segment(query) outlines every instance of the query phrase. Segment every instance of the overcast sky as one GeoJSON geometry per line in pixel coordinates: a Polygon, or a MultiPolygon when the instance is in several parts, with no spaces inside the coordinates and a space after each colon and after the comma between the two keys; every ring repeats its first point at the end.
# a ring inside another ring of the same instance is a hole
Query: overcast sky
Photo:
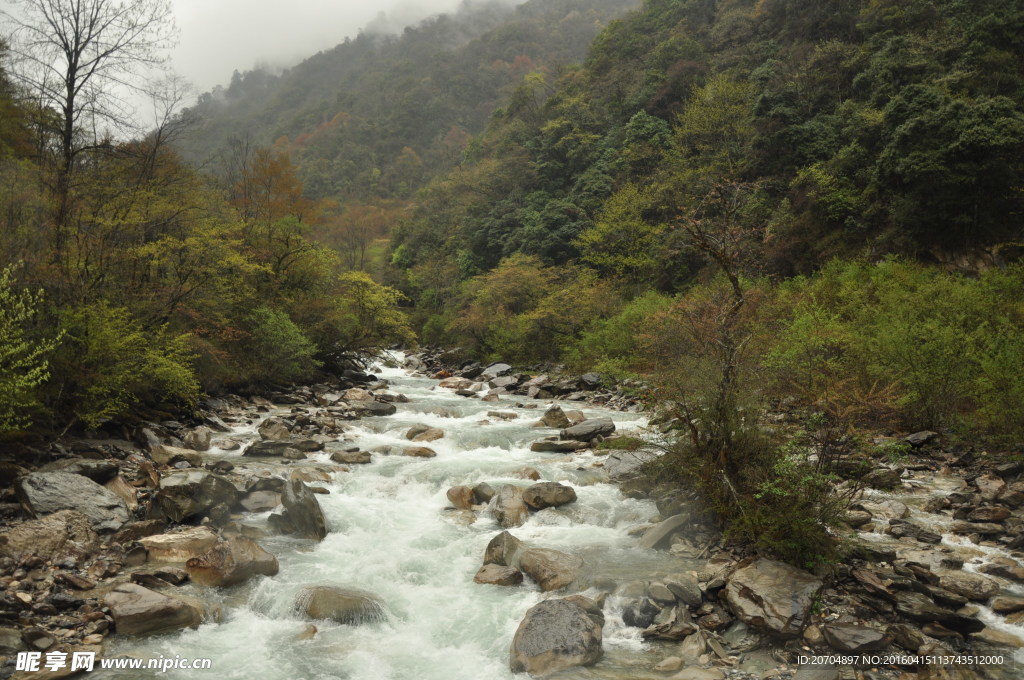
{"type": "Polygon", "coordinates": [[[290,66],[319,51],[330,48],[343,41],[346,36],[354,37],[371,22],[379,23],[381,19],[397,30],[434,14],[453,11],[461,0],[172,0],[181,39],[172,54],[173,68],[193,83],[197,93],[210,90],[217,84],[227,85],[234,70],[245,71],[262,61],[274,66],[290,66]]]}

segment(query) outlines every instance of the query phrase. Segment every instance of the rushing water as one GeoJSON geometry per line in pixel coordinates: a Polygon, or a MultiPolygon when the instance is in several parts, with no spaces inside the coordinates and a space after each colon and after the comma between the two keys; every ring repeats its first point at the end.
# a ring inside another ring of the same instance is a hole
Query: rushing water
{"type": "MultiPolygon", "coordinates": [[[[197,678],[211,673],[220,678],[396,680],[469,680],[513,678],[508,666],[511,637],[527,609],[545,596],[529,581],[514,589],[473,583],[487,543],[501,528],[485,511],[469,525],[465,514],[447,509],[446,489],[454,485],[529,483],[516,473],[526,465],[537,469],[545,480],[573,485],[579,498],[574,504],[532,514],[527,523],[511,532],[532,546],[553,548],[579,555],[587,562],[586,583],[609,584],[685,569],[687,565],[665,553],[638,549],[626,531],[658,514],[652,503],[624,498],[614,485],[601,482],[600,457],[587,452],[574,456],[530,452],[529,443],[554,431],[530,426],[542,413],[544,402],[535,410],[515,407],[525,399],[512,397],[495,403],[463,398],[427,379],[408,376],[403,370],[382,368],[379,373],[391,383],[390,391],[409,396],[396,415],[354,421],[343,436],[366,450],[384,444],[408,445],[402,434],[416,422],[444,429],[446,437],[427,444],[438,456],[430,459],[374,454],[374,462],[334,474],[327,495],[318,496],[331,532],[321,543],[270,535],[259,542],[280,559],[280,574],[222,590],[185,586],[178,590],[220,606],[220,622],[206,622],[196,630],[142,639],[113,637],[108,639],[106,656],[210,658],[213,671],[103,672],[96,677],[197,678]],[[310,623],[295,615],[293,604],[298,590],[310,584],[331,584],[374,592],[387,604],[387,621],[358,627],[315,621],[318,633],[310,639],[299,639],[310,623]],[[495,410],[516,412],[520,417],[509,422],[485,416],[495,410]]],[[[635,630],[623,626],[611,603],[606,613],[604,662],[579,677],[627,677],[615,669],[630,667],[643,647],[635,630]]],[[[587,417],[608,416],[624,431],[645,425],[644,417],[583,406],[587,417]]],[[[210,458],[228,458],[241,468],[266,469],[269,464],[216,450],[210,458]]],[[[332,466],[326,454],[319,453],[302,465],[332,466]]],[[[245,523],[264,527],[267,513],[245,515],[245,523]]],[[[232,436],[254,439],[254,426],[239,427],[232,436]]]]}

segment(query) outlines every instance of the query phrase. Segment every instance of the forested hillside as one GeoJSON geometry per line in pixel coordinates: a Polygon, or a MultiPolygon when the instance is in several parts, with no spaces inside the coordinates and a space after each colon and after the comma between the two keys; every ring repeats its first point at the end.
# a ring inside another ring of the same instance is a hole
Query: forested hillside
{"type": "Polygon", "coordinates": [[[456,13],[439,15],[407,29],[399,36],[364,32],[279,74],[261,68],[236,74],[229,85],[205,94],[184,116],[194,123],[177,145],[192,162],[211,161],[215,169],[243,143],[287,149],[310,198],[329,197],[345,201],[408,197],[430,176],[453,166],[471,136],[483,131],[489,116],[511,87],[533,70],[556,74],[561,66],[581,60],[594,37],[606,23],[637,3],[632,0],[552,0],[519,4],[493,0],[466,3],[456,13]]]}

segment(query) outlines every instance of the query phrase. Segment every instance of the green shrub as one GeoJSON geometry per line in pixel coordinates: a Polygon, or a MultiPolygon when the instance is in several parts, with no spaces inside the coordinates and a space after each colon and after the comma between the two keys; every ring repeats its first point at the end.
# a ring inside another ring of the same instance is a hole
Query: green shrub
{"type": "Polygon", "coordinates": [[[595,370],[615,378],[627,377],[634,374],[643,360],[641,352],[642,334],[655,316],[668,310],[675,300],[671,297],[654,291],[648,291],[625,304],[619,312],[611,317],[592,321],[576,341],[571,344],[566,353],[566,361],[576,370],[595,370]]]}
{"type": "Polygon", "coordinates": [[[320,365],[314,357],[318,349],[283,311],[266,307],[259,307],[247,317],[248,337],[239,344],[237,351],[240,355],[235,358],[242,370],[238,378],[247,382],[262,384],[302,380],[311,377],[320,365]]]}
{"type": "Polygon", "coordinates": [[[50,376],[48,357],[59,341],[59,337],[37,333],[33,327],[42,298],[42,293],[16,289],[13,284],[14,267],[6,267],[0,271],[0,435],[27,427],[32,423],[32,411],[39,407],[38,389],[50,376]]]}
{"type": "Polygon", "coordinates": [[[56,399],[57,412],[66,407],[73,415],[73,419],[93,428],[108,421],[124,417],[139,409],[193,406],[199,395],[199,386],[192,368],[194,355],[188,335],[175,335],[162,328],[147,332],[128,310],[101,303],[75,309],[62,310],[60,322],[66,336],[52,363],[54,374],[60,384],[56,399]]]}

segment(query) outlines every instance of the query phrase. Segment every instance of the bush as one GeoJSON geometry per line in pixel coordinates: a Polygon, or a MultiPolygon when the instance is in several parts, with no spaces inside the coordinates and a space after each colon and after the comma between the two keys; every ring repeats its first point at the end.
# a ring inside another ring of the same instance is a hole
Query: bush
{"type": "Polygon", "coordinates": [[[248,337],[240,343],[238,350],[241,355],[236,358],[241,368],[239,380],[259,384],[296,381],[311,377],[320,365],[314,357],[318,349],[302,332],[283,311],[261,306],[253,311],[247,320],[248,337]]]}
{"type": "Polygon", "coordinates": [[[33,327],[42,298],[41,292],[34,293],[26,289],[16,290],[13,284],[14,267],[8,267],[0,270],[0,435],[27,427],[32,423],[32,411],[39,407],[38,389],[49,377],[49,366],[48,357],[59,341],[59,337],[40,337],[33,327]]]}
{"type": "Polygon", "coordinates": [[[591,322],[576,341],[572,343],[566,353],[566,360],[576,371],[595,370],[617,378],[630,376],[642,369],[641,336],[655,317],[668,309],[673,303],[672,297],[653,291],[648,291],[625,304],[617,314],[605,319],[597,319],[591,322]]]}
{"type": "Polygon", "coordinates": [[[76,309],[63,310],[60,321],[66,339],[52,361],[54,375],[59,377],[55,400],[56,412],[61,413],[66,407],[73,415],[72,422],[78,421],[91,428],[128,415],[138,409],[169,407],[175,408],[193,406],[199,395],[199,386],[192,368],[193,358],[189,336],[172,334],[162,328],[148,334],[128,310],[100,303],[76,309]]]}

